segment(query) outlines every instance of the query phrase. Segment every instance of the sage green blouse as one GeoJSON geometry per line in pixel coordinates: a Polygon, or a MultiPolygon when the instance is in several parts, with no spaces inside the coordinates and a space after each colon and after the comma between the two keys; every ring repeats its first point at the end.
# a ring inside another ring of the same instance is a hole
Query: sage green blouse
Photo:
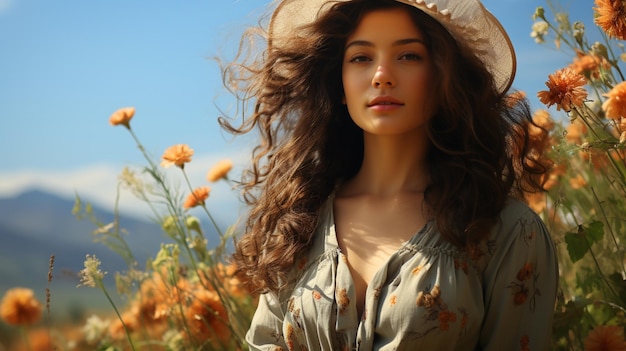
{"type": "Polygon", "coordinates": [[[357,315],[355,288],[345,257],[337,245],[331,197],[323,210],[310,254],[306,257],[296,260],[299,279],[292,289],[281,294],[269,293],[262,295],[247,336],[250,350],[507,350],[545,350],[549,347],[552,320],[558,281],[557,260],[553,244],[542,220],[523,203],[511,199],[501,213],[500,219],[478,251],[469,253],[458,249],[441,238],[433,223],[429,223],[396,251],[373,277],[366,291],[364,312],[360,319],[357,315]]]}

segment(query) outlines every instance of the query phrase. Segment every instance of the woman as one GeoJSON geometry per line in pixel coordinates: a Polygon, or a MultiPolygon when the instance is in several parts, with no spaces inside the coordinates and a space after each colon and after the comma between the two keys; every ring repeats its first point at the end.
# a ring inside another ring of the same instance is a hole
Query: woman
{"type": "Polygon", "coordinates": [[[245,232],[238,242],[234,258],[254,289],[262,293],[247,338],[252,350],[507,350],[546,349],[549,339],[558,278],[554,247],[542,221],[520,200],[523,191],[540,190],[539,178],[546,170],[539,151],[530,146],[526,131],[531,122],[526,102],[505,97],[515,72],[514,51],[500,23],[475,0],[439,0],[426,3],[407,0],[282,0],[273,12],[267,35],[267,47],[260,59],[229,66],[225,73],[230,86],[239,87],[243,103],[254,103],[254,109],[238,129],[221,120],[229,131],[242,134],[257,127],[261,137],[250,172],[244,179],[244,195],[251,207],[245,232]]]}

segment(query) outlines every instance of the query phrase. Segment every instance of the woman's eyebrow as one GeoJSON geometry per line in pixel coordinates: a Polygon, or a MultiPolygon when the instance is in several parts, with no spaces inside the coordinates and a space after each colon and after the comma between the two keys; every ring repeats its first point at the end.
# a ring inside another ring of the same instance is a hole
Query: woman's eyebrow
{"type": "MultiPolygon", "coordinates": [[[[419,38],[404,38],[406,39],[401,39],[397,40],[392,43],[392,46],[400,46],[414,43],[418,43],[424,45],[425,45],[425,41],[419,38]]],[[[346,45],[345,49],[347,49],[353,46],[361,46],[372,47],[375,45],[371,42],[366,40],[355,40],[350,42],[346,45]]]]}

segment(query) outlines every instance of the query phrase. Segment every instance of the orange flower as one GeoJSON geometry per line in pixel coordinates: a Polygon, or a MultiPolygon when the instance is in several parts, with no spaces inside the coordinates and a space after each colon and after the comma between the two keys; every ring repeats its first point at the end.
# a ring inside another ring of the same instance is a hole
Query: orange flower
{"type": "Polygon", "coordinates": [[[111,125],[115,126],[120,125],[124,125],[125,127],[130,128],[129,122],[133,118],[135,111],[135,107],[126,107],[117,110],[110,116],[109,121],[111,125]]]}
{"type": "Polygon", "coordinates": [[[601,56],[591,54],[587,55],[581,52],[577,52],[577,56],[569,67],[570,68],[577,73],[583,75],[588,79],[598,79],[600,76],[601,70],[609,70],[611,66],[607,59],[601,56]]]}
{"type": "Polygon", "coordinates": [[[32,289],[18,287],[10,289],[6,292],[0,304],[0,317],[8,324],[18,326],[23,326],[35,324],[41,319],[42,313],[42,305],[36,298],[32,289]]]}
{"type": "Polygon", "coordinates": [[[172,165],[176,165],[177,167],[184,168],[184,164],[190,162],[192,157],[194,153],[193,149],[189,148],[189,146],[185,144],[178,144],[168,148],[162,156],[161,167],[168,167],[172,165]]]}
{"type": "Polygon", "coordinates": [[[626,344],[622,328],[618,326],[611,326],[601,325],[593,329],[587,336],[584,342],[585,350],[588,351],[626,351],[626,344]]]}
{"type": "Polygon", "coordinates": [[[232,161],[228,160],[222,160],[217,163],[214,167],[210,169],[207,175],[207,180],[210,182],[215,182],[223,178],[227,178],[227,173],[231,170],[233,166],[232,161]]]}
{"type": "Polygon", "coordinates": [[[523,91],[514,91],[514,92],[506,96],[506,99],[505,99],[507,107],[511,108],[517,105],[518,103],[526,98],[526,93],[523,91]]]}
{"type": "Polygon", "coordinates": [[[587,185],[587,183],[585,179],[579,174],[578,174],[574,177],[569,179],[570,187],[571,185],[572,189],[578,189],[582,188],[587,185]]]}
{"type": "Polygon", "coordinates": [[[216,341],[214,347],[230,340],[231,333],[228,324],[228,317],[227,312],[216,292],[200,288],[193,293],[194,297],[192,304],[186,311],[185,316],[195,340],[211,340],[216,341]]]}
{"type": "Polygon", "coordinates": [[[568,112],[574,107],[581,106],[585,101],[588,95],[586,91],[583,87],[586,83],[586,79],[582,75],[578,74],[569,68],[563,68],[550,75],[548,81],[544,84],[548,87],[548,91],[541,91],[537,94],[540,101],[549,107],[556,104],[558,111],[562,109],[568,112]]]}
{"type": "Polygon", "coordinates": [[[604,94],[604,96],[609,98],[602,104],[602,109],[604,110],[606,117],[614,120],[619,121],[621,117],[626,118],[626,82],[621,82],[613,87],[608,93],[604,94]]]}
{"type": "Polygon", "coordinates": [[[209,195],[210,191],[210,187],[200,187],[195,189],[194,189],[192,193],[188,195],[183,205],[184,209],[189,209],[204,204],[209,195]]]}
{"type": "Polygon", "coordinates": [[[626,3],[622,0],[595,0],[596,7],[594,9],[596,13],[595,19],[595,23],[605,31],[609,37],[616,38],[622,40],[626,40],[626,3]]]}

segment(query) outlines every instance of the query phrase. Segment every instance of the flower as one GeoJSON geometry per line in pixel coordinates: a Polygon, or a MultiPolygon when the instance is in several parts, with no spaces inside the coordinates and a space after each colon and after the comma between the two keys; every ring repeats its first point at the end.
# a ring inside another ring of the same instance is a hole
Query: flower
{"type": "Polygon", "coordinates": [[[589,333],[584,341],[585,351],[626,351],[626,344],[622,328],[618,326],[613,326],[601,325],[596,327],[589,333]]]}
{"type": "Polygon", "coordinates": [[[85,325],[83,326],[82,330],[85,336],[85,340],[89,343],[94,343],[102,339],[106,334],[110,325],[110,321],[101,319],[98,315],[91,315],[86,321],[85,325]]]}
{"type": "Polygon", "coordinates": [[[595,19],[595,23],[604,30],[609,37],[616,38],[622,40],[626,40],[626,3],[622,0],[595,0],[596,7],[594,9],[596,13],[595,19]]]}
{"type": "Polygon", "coordinates": [[[582,106],[587,97],[587,92],[583,87],[586,83],[586,79],[581,75],[575,72],[570,68],[563,68],[550,75],[548,81],[545,83],[549,90],[538,92],[538,99],[549,107],[556,104],[558,111],[562,109],[568,112],[574,107],[582,106]]]}
{"type": "Polygon", "coordinates": [[[233,167],[232,161],[228,160],[222,160],[217,163],[214,167],[210,169],[207,175],[207,180],[210,182],[215,182],[223,178],[226,178],[228,173],[233,167]]]}
{"type": "Polygon", "coordinates": [[[133,117],[135,112],[135,107],[124,107],[126,108],[121,108],[116,111],[110,116],[109,121],[111,125],[115,126],[119,125],[123,125],[127,128],[130,128],[130,121],[133,117]]]}
{"type": "Polygon", "coordinates": [[[192,157],[194,153],[193,149],[189,148],[189,146],[185,144],[178,144],[167,148],[162,157],[161,167],[168,167],[172,165],[176,165],[177,167],[184,168],[184,164],[190,162],[192,157]]]}
{"type": "Polygon", "coordinates": [[[622,117],[626,118],[626,81],[618,84],[613,87],[608,93],[603,95],[608,98],[602,105],[602,108],[605,113],[606,117],[614,120],[619,121],[621,116],[622,117]]]}
{"type": "Polygon", "coordinates": [[[103,278],[106,273],[102,272],[99,268],[101,263],[96,257],[97,256],[86,255],[86,259],[84,262],[84,269],[79,272],[80,280],[78,287],[83,286],[92,287],[96,287],[96,284],[102,281],[103,278]]]}
{"type": "Polygon", "coordinates": [[[607,59],[599,55],[593,54],[585,54],[581,52],[577,52],[577,55],[569,66],[573,71],[579,74],[583,75],[588,79],[596,79],[600,78],[602,71],[606,71],[610,69],[610,64],[607,59]]]}
{"type": "Polygon", "coordinates": [[[532,27],[532,31],[530,35],[533,39],[534,38],[536,43],[540,44],[545,42],[545,37],[548,33],[549,27],[548,23],[544,21],[538,21],[533,23],[532,27]]]}
{"type": "Polygon", "coordinates": [[[23,326],[35,324],[41,319],[43,309],[41,304],[36,298],[32,289],[18,287],[7,290],[0,304],[0,317],[8,324],[18,326],[23,326]]]}
{"type": "Polygon", "coordinates": [[[200,205],[203,205],[208,197],[210,192],[210,188],[205,186],[206,187],[201,187],[194,189],[192,193],[189,194],[184,203],[183,206],[186,210],[200,205]]]}
{"type": "Polygon", "coordinates": [[[230,340],[231,333],[228,324],[228,317],[226,309],[222,304],[219,296],[216,292],[202,288],[196,290],[194,293],[195,296],[191,305],[186,311],[185,316],[194,337],[198,340],[211,340],[224,342],[230,340]]]}

